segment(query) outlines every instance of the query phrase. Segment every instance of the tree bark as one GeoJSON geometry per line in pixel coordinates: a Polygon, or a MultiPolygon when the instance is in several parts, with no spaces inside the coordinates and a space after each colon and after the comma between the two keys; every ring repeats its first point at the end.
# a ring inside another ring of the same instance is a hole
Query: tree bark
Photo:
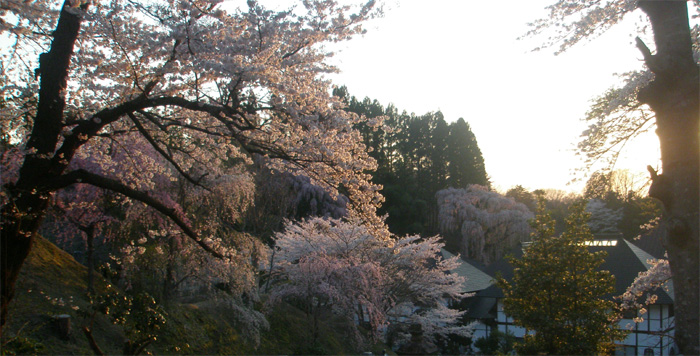
{"type": "Polygon", "coordinates": [[[660,143],[663,172],[658,175],[653,174],[653,181],[649,195],[660,200],[664,206],[664,223],[668,236],[665,243],[673,276],[675,299],[675,339],[681,353],[688,355],[700,355],[699,311],[700,303],[699,263],[700,243],[699,216],[700,145],[698,141],[700,134],[700,80],[698,67],[694,61],[689,26],[687,1],[640,1],[639,6],[648,16],[652,25],[656,50],[654,55],[638,40],[639,45],[644,55],[646,64],[655,75],[654,80],[645,88],[639,92],[638,101],[648,104],[656,114],[657,133],[660,143]]]}
{"type": "Polygon", "coordinates": [[[105,354],[101,349],[94,338],[92,334],[92,332],[90,328],[86,326],[82,327],[83,332],[88,340],[89,344],[95,355],[100,356],[104,356],[105,354]]]}
{"type": "MultiPolygon", "coordinates": [[[[26,155],[16,183],[7,187],[9,202],[1,208],[0,243],[0,258],[2,265],[0,312],[0,337],[7,318],[8,306],[14,295],[15,285],[19,272],[31,249],[33,238],[42,220],[48,206],[49,192],[41,188],[44,182],[50,181],[52,176],[59,173],[50,171],[51,159],[61,133],[65,99],[62,93],[66,89],[70,62],[73,52],[74,45],[80,30],[80,17],[68,9],[69,5],[68,0],[62,8],[49,52],[41,54],[37,74],[41,75],[38,107],[31,135],[25,148],[35,153],[26,155]]],[[[87,9],[87,3],[81,7],[87,9]]]]}
{"type": "Polygon", "coordinates": [[[95,291],[94,286],[94,271],[95,267],[94,258],[94,240],[96,228],[96,223],[94,222],[87,226],[80,227],[78,228],[86,234],[86,248],[87,276],[87,293],[90,295],[94,295],[95,291]]]}

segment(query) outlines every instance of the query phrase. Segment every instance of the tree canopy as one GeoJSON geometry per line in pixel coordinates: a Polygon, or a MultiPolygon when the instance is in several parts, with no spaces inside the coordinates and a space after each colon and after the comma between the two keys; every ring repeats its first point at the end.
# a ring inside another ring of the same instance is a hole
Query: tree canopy
{"type": "MultiPolygon", "coordinates": [[[[458,258],[443,259],[439,253],[443,245],[437,236],[424,239],[416,235],[383,240],[372,234],[365,228],[355,223],[332,219],[314,218],[299,222],[286,224],[285,231],[275,234],[276,253],[271,269],[274,280],[271,293],[273,302],[290,300],[303,306],[304,310],[315,319],[324,311],[332,311],[344,317],[354,332],[357,339],[362,339],[358,326],[367,323],[373,339],[377,339],[384,328],[400,336],[394,339],[397,347],[407,342],[410,325],[419,325],[425,339],[434,342],[449,335],[470,336],[470,328],[460,320],[464,312],[448,307],[450,301],[458,301],[464,297],[462,291],[463,277],[451,272],[458,265],[458,258]]],[[[311,343],[315,343],[319,330],[312,330],[311,343]]]]}
{"type": "Polygon", "coordinates": [[[154,209],[205,250],[224,259],[227,252],[218,249],[215,238],[204,236],[191,224],[191,218],[173,193],[196,194],[209,190],[237,170],[236,163],[250,163],[254,154],[263,157],[268,166],[306,176],[335,196],[340,189],[349,200],[347,213],[381,229],[382,223],[374,211],[382,199],[366,171],[375,169],[375,161],[367,154],[360,135],[354,128],[362,119],[343,110],[342,103],[330,95],[329,84],[322,75],[336,70],[326,62],[330,55],[322,44],[346,40],[363,31],[360,23],[378,13],[373,1],[353,8],[326,1],[305,1],[293,10],[271,11],[250,0],[247,9],[223,10],[221,1],[174,0],[149,2],[119,1],[67,1],[57,7],[52,1],[12,2],[3,9],[0,31],[12,41],[12,46],[3,46],[2,87],[2,196],[2,318],[3,324],[15,281],[54,192],[76,184],[87,184],[109,190],[154,209]],[[155,178],[167,180],[182,176],[186,189],[171,191],[161,190],[155,178]]]}

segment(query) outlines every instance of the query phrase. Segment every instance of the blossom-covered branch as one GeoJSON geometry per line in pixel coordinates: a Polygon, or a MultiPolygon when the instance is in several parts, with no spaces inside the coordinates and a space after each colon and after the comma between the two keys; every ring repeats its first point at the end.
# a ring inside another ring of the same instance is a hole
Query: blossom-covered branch
{"type": "Polygon", "coordinates": [[[169,206],[145,193],[134,189],[118,181],[100,176],[92,173],[85,170],[79,169],[64,174],[56,179],[52,188],[59,189],[73,184],[80,183],[90,184],[95,186],[122,194],[130,198],[144,203],[166,216],[182,229],[183,232],[191,238],[204,249],[213,255],[220,258],[226,258],[221,252],[215,250],[203,241],[191,227],[183,213],[178,207],[173,206],[169,206]]]}

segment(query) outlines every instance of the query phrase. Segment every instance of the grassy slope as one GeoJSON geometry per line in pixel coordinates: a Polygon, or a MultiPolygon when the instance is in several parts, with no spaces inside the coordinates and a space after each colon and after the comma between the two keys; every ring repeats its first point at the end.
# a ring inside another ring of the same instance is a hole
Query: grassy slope
{"type": "MultiPolygon", "coordinates": [[[[89,322],[79,313],[88,309],[88,303],[85,297],[87,269],[68,254],[46,240],[39,237],[21,273],[17,286],[17,292],[10,309],[3,342],[16,335],[32,340],[42,346],[40,353],[51,354],[93,354],[80,328],[89,322]],[[67,339],[61,338],[52,316],[68,313],[72,318],[72,331],[67,339]]],[[[310,332],[305,314],[299,310],[290,306],[279,308],[269,315],[270,330],[263,333],[260,345],[257,349],[245,342],[236,328],[232,312],[226,308],[220,308],[211,303],[195,304],[173,304],[166,307],[168,313],[167,322],[156,343],[148,349],[157,354],[261,354],[266,355],[304,353],[312,352],[307,343],[310,332]]],[[[324,322],[321,326],[320,347],[315,350],[335,354],[355,353],[339,322],[324,322]]],[[[105,317],[97,316],[92,327],[95,338],[104,352],[110,354],[120,353],[124,338],[121,327],[112,325],[105,317]]],[[[96,275],[97,291],[105,289],[106,283],[96,275]]],[[[385,345],[375,345],[367,349],[379,353],[385,345]]],[[[11,350],[8,345],[4,345],[3,351],[11,350]]]]}
{"type": "MultiPolygon", "coordinates": [[[[16,295],[10,307],[4,338],[17,335],[37,341],[44,346],[43,351],[49,354],[92,354],[91,350],[80,328],[86,322],[78,311],[88,309],[88,303],[85,297],[87,274],[87,269],[68,254],[41,237],[37,237],[31,253],[24,265],[16,286],[16,295]],[[67,340],[60,338],[53,316],[61,314],[71,314],[71,333],[67,340]]],[[[104,318],[97,318],[93,326],[95,338],[106,353],[118,353],[123,339],[120,328],[113,326],[104,318]]],[[[104,289],[106,284],[103,280],[97,280],[97,289],[104,289]]]]}

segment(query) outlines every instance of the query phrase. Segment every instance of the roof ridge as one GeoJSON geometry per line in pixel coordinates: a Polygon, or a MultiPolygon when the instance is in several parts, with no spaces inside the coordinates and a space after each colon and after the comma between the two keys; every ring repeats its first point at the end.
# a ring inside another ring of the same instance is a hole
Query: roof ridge
{"type": "Polygon", "coordinates": [[[658,259],[653,256],[639,247],[625,239],[622,239],[628,246],[630,249],[635,255],[643,264],[645,266],[647,270],[651,268],[653,266],[647,261],[652,259],[654,260],[658,259]]]}

